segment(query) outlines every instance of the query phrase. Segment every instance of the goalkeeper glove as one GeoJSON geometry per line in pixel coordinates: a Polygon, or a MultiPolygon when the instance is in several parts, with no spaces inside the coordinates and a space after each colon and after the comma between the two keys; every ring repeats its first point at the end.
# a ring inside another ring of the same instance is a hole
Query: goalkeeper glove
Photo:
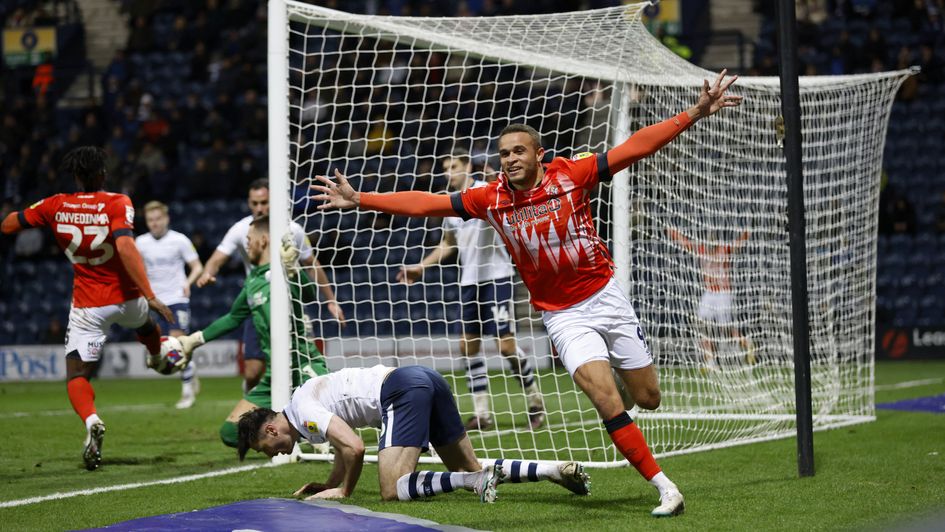
{"type": "Polygon", "coordinates": [[[190,361],[194,350],[198,347],[206,343],[202,331],[198,331],[189,335],[177,337],[180,342],[183,349],[182,358],[175,365],[181,369],[186,368],[190,361]]]}
{"type": "Polygon", "coordinates": [[[282,245],[280,251],[281,259],[284,270],[287,277],[291,278],[296,276],[298,272],[298,265],[299,251],[292,239],[292,235],[287,233],[282,238],[282,245]]]}

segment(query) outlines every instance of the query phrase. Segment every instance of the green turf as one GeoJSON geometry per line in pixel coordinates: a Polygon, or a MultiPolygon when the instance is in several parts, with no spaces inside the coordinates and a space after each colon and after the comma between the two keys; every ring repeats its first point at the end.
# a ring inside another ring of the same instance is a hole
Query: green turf
{"type": "MultiPolygon", "coordinates": [[[[817,476],[801,480],[796,477],[795,442],[789,439],[662,459],[660,464],[681,487],[687,499],[687,514],[670,520],[654,520],[647,514],[656,502],[655,493],[632,469],[592,470],[593,492],[589,498],[573,496],[553,484],[502,485],[498,502],[485,508],[465,492],[443,496],[427,502],[379,503],[375,466],[367,464],[356,492],[348,502],[379,511],[402,513],[443,523],[493,530],[554,530],[577,526],[584,530],[673,529],[702,530],[783,530],[888,528],[945,509],[945,415],[878,410],[878,421],[815,434],[817,476]]],[[[0,451],[0,501],[206,472],[238,465],[232,452],[220,445],[216,430],[240,394],[236,379],[205,379],[197,405],[187,412],[172,408],[180,387],[173,379],[95,382],[99,410],[108,425],[102,469],[89,473],[82,468],[80,452],[84,428],[71,412],[62,383],[0,384],[0,420],[5,438],[0,451]],[[21,412],[37,413],[29,416],[14,415],[21,412]]],[[[0,509],[0,527],[4,530],[57,530],[99,526],[138,517],[210,507],[249,498],[286,496],[306,481],[325,479],[329,466],[325,464],[302,464],[250,471],[173,485],[140,488],[0,509]]],[[[945,363],[897,363],[877,364],[877,386],[945,376],[945,363]]],[[[939,380],[931,385],[877,391],[878,402],[945,393],[945,383],[939,380]]],[[[262,464],[255,456],[247,464],[262,464]]]]}

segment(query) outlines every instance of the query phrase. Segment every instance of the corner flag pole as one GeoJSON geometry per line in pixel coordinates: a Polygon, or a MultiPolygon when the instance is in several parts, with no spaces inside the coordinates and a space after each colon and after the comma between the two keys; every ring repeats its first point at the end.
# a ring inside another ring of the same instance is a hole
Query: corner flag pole
{"type": "Polygon", "coordinates": [[[788,206],[793,322],[798,467],[799,477],[814,476],[812,405],[811,400],[809,319],[808,302],[806,256],[804,189],[802,166],[802,139],[796,51],[796,23],[795,0],[779,0],[780,76],[781,91],[788,192],[788,206]]]}

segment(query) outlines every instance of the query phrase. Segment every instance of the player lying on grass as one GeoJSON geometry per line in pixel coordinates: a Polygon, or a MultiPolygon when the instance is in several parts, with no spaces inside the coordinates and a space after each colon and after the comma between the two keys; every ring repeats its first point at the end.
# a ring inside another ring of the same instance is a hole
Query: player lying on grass
{"type": "Polygon", "coordinates": [[[497,483],[549,480],[581,495],[589,494],[589,479],[580,464],[572,462],[557,465],[515,460],[497,460],[495,464],[484,467],[477,461],[447,381],[434,370],[421,366],[387,367],[379,365],[369,368],[347,368],[331,374],[313,378],[295,391],[287,408],[281,413],[263,407],[246,413],[239,420],[239,455],[242,461],[250,448],[271,457],[281,453],[290,453],[300,436],[315,444],[329,441],[335,451],[334,467],[325,483],[309,483],[295,492],[296,496],[314,493],[310,498],[342,498],[352,495],[361,473],[365,448],[354,428],[381,427],[378,445],[378,471],[381,495],[384,500],[415,500],[461,489],[474,491],[483,503],[495,501],[497,483]],[[421,453],[427,450],[431,443],[449,472],[415,471],[421,453]]]}
{"type": "Polygon", "coordinates": [[[408,216],[477,218],[486,220],[499,232],[531,296],[532,304],[541,311],[544,324],[565,368],[596,408],[616,448],[659,492],[661,504],[650,512],[657,517],[678,515],[684,511],[683,495],[656,463],[642,434],[625,409],[610,367],[614,368],[636,404],[645,409],[657,409],[661,400],[658,376],[643,330],[628,298],[613,276],[613,260],[593,224],[590,202],[597,185],[669,143],[698,120],[740,103],[742,97],[724,94],[737,77],[725,81],[724,69],[711,85],[706,80],[696,104],[666,121],[641,129],[623,143],[603,154],[580,154],[571,159],[557,157],[545,166],[541,161],[545,154],[538,132],[524,124],[511,124],[499,134],[498,145],[502,173],[494,183],[446,196],[416,191],[377,194],[356,192],[336,169],[336,181],[318,175],[321,184],[311,187],[321,193],[313,199],[326,201],[319,208],[360,208],[408,216]]]}
{"type": "MultiPolygon", "coordinates": [[[[271,405],[270,333],[270,289],[269,216],[261,216],[251,222],[248,234],[247,253],[249,260],[254,267],[248,274],[243,288],[233,303],[229,312],[216,320],[203,330],[178,338],[183,348],[183,359],[177,364],[187,366],[195,348],[239,328],[245,319],[250,318],[257,332],[261,347],[267,358],[266,369],[258,384],[247,391],[228,416],[220,429],[220,436],[224,444],[233,447],[237,447],[237,422],[242,414],[258,407],[267,407],[271,405]]],[[[302,309],[302,302],[317,301],[314,285],[299,268],[298,261],[299,252],[290,239],[284,239],[281,250],[283,266],[289,279],[301,275],[301,283],[291,282],[289,286],[292,303],[292,321],[293,385],[297,386],[312,376],[328,373],[323,356],[312,341],[305,337],[305,315],[302,309]]]]}
{"type": "Polygon", "coordinates": [[[168,321],[173,321],[173,313],[154,293],[146,275],[144,262],[135,244],[133,231],[134,209],[127,195],[103,191],[106,175],[106,153],[100,148],[87,146],[73,149],[63,157],[62,170],[75,180],[79,192],[55,195],[41,200],[23,211],[10,213],[2,222],[2,234],[12,234],[31,227],[51,227],[57,242],[74,267],[73,295],[65,341],[67,393],[74,410],[85,423],[87,431],[83,454],[84,464],[89,471],[100,466],[105,425],[96,412],[94,391],[89,381],[97,372],[107,335],[112,324],[134,329],[140,342],[146,346],[149,353],[148,366],[161,371],[156,365],[164,360],[160,355],[161,328],[149,317],[149,308],[168,321]]]}

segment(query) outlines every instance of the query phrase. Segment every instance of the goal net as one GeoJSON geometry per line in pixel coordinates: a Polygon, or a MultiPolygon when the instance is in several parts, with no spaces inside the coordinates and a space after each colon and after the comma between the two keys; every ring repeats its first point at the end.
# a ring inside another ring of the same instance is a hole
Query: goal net
{"type": "MultiPolygon", "coordinates": [[[[395,278],[403,266],[416,264],[442,240],[443,222],[356,211],[318,211],[307,190],[316,175],[331,175],[337,167],[360,191],[448,190],[441,161],[455,148],[470,152],[477,177],[488,178],[497,165],[496,136],[508,123],[527,123],[541,132],[549,157],[608,150],[642,127],[665,119],[693,105],[703,81],[717,76],[676,57],[649,34],[639,19],[645,4],[553,15],[480,18],[409,18],[354,15],[289,1],[272,1],[270,15],[270,165],[274,240],[292,219],[307,230],[348,319],[344,329],[318,304],[308,305],[315,337],[323,339],[330,368],[419,364],[440,369],[449,380],[464,418],[474,413],[458,338],[463,329],[457,261],[427,269],[420,281],[408,286],[395,278]]],[[[660,371],[662,404],[657,411],[632,411],[656,455],[664,456],[790,436],[796,432],[785,162],[779,139],[780,92],[776,78],[740,78],[733,91],[746,97],[743,105],[696,124],[668,146],[598,188],[594,202],[595,224],[614,255],[618,279],[633,301],[660,371]]],[[[814,429],[822,429],[873,420],[873,352],[877,213],[881,156],[892,99],[907,72],[801,79],[814,429]]],[[[594,409],[555,360],[549,341],[517,278],[514,311],[517,342],[536,369],[547,413],[543,427],[530,429],[525,392],[491,337],[481,338],[496,426],[469,434],[480,458],[515,457],[614,465],[626,463],[614,448],[594,409]]],[[[281,305],[273,304],[273,367],[287,374],[289,364],[278,356],[290,343],[276,336],[281,305]]],[[[277,407],[288,399],[288,377],[282,377],[273,402],[277,407]]],[[[376,442],[376,433],[364,431],[366,443],[376,442]]]]}

